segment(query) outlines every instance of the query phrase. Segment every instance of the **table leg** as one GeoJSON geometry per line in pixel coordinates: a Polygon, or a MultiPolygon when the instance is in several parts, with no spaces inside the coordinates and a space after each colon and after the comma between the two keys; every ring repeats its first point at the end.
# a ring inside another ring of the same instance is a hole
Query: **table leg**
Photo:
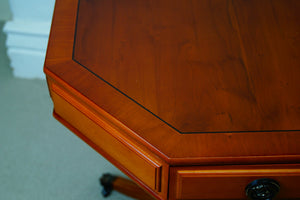
{"type": "Polygon", "coordinates": [[[134,182],[124,178],[112,175],[107,173],[108,174],[103,174],[101,178],[100,177],[100,182],[103,187],[102,194],[104,197],[108,197],[111,193],[113,189],[119,192],[135,199],[142,200],[152,200],[156,199],[146,192],[136,184],[134,182]]]}

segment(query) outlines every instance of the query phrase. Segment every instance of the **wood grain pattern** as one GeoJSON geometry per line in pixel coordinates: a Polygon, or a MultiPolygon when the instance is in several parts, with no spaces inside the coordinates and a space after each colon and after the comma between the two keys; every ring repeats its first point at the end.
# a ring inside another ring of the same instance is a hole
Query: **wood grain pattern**
{"type": "MultiPolygon", "coordinates": [[[[207,130],[227,126],[228,131],[248,126],[252,130],[272,128],[277,129],[296,129],[299,124],[299,71],[298,44],[299,38],[297,34],[299,17],[295,10],[299,5],[298,1],[263,1],[267,8],[263,14],[261,8],[257,8],[257,12],[250,12],[258,7],[258,1],[252,1],[252,5],[246,6],[251,1],[214,1],[217,10],[207,7],[208,11],[203,10],[202,15],[213,16],[219,19],[227,13],[232,13],[220,23],[209,21],[202,20],[203,26],[208,28],[197,32],[203,36],[213,38],[200,40],[211,43],[205,44],[201,53],[211,54],[204,57],[195,50],[182,51],[183,54],[189,52],[200,59],[208,59],[214,63],[212,68],[198,67],[192,68],[196,70],[182,76],[183,71],[161,72],[169,75],[170,84],[174,76],[182,78],[176,81],[177,86],[183,83],[183,79],[191,81],[190,88],[205,87],[211,94],[204,98],[200,97],[209,93],[196,93],[190,102],[175,111],[183,114],[200,102],[207,107],[215,106],[214,102],[218,102],[220,107],[234,109],[239,123],[229,124],[225,118],[211,119],[217,112],[207,113],[207,123],[212,123],[207,130]],[[222,56],[229,62],[227,53],[236,55],[248,65],[247,70],[238,64],[228,64],[230,70],[223,70],[222,74],[208,80],[209,74],[219,73],[223,65],[217,65],[222,56]],[[211,90],[212,84],[192,84],[204,80],[218,82],[220,87],[227,87],[229,92],[211,90]],[[203,70],[208,69],[212,72],[202,74],[200,69],[197,73],[198,79],[193,78],[198,68],[203,70]],[[252,94],[258,95],[256,99],[257,103],[249,104],[254,99],[252,94]],[[270,35],[267,41],[259,32],[270,35]],[[239,38],[225,39],[221,38],[231,38],[234,33],[239,38]],[[221,92],[224,98],[215,99],[221,92]],[[244,103],[235,103],[234,98],[244,103]],[[228,30],[236,30],[229,35],[228,30]],[[238,95],[234,95],[235,91],[241,91],[238,95]],[[247,24],[253,27],[248,31],[247,24]],[[223,124],[218,126],[214,122],[223,124]],[[214,60],[214,55],[219,59],[214,60]],[[263,29],[265,23],[267,27],[263,29]],[[246,55],[251,56],[246,59],[246,55]]],[[[142,143],[166,161],[173,164],[246,163],[299,162],[300,156],[300,140],[299,131],[221,133],[215,134],[180,134],[165,123],[91,72],[91,70],[102,70],[106,71],[120,69],[113,81],[122,81],[115,86],[126,87],[136,93],[132,97],[144,96],[147,105],[157,106],[160,102],[157,98],[161,98],[162,105],[167,101],[171,104],[182,99],[184,95],[178,95],[174,98],[174,91],[165,83],[166,88],[154,98],[150,97],[153,79],[158,83],[162,81],[162,76],[148,72],[140,76],[136,76],[134,70],[130,70],[99,65],[90,65],[91,69],[86,69],[72,59],[78,1],[69,1],[57,1],[51,33],[45,66],[45,72],[55,80],[74,89],[94,103],[91,107],[103,109],[113,118],[128,128],[128,136],[142,143]],[[133,80],[143,80],[146,85],[142,87],[138,87],[130,86],[133,80]],[[134,72],[131,77],[128,72],[134,72]],[[124,74],[123,79],[119,77],[124,74]]],[[[91,49],[96,48],[91,52],[87,51],[80,52],[89,59],[89,54],[102,56],[97,49],[103,46],[108,48],[112,41],[107,38],[101,45],[96,42],[91,49]]],[[[144,60],[128,53],[129,49],[119,50],[128,56],[127,61],[144,60]]],[[[166,116],[173,111],[162,106],[159,115],[166,116]]],[[[136,47],[142,43],[141,39],[131,38],[130,43],[136,47]]],[[[199,125],[200,118],[195,115],[195,128],[199,125]]],[[[78,55],[80,48],[76,48],[74,56],[78,55]]],[[[149,69],[154,65],[148,64],[145,70],[149,69]]],[[[94,28],[92,32],[97,35],[97,28],[94,28]]],[[[168,52],[155,56],[157,59],[168,52]]],[[[164,33],[163,29],[158,28],[160,34],[164,33]]],[[[94,2],[96,8],[97,2],[89,0],[90,4],[94,2]]],[[[154,60],[153,56],[143,57],[154,60]]],[[[204,5],[209,6],[207,2],[203,0],[204,5]]],[[[150,44],[149,40],[145,40],[145,44],[150,44]]],[[[186,4],[182,9],[189,9],[186,4]]],[[[122,27],[121,23],[114,28],[122,27]]],[[[167,68],[172,69],[168,64],[167,68]]],[[[98,1],[104,3],[108,1],[98,1]]]]}
{"type": "Polygon", "coordinates": [[[247,199],[245,192],[245,189],[248,184],[257,179],[264,178],[270,178],[276,180],[280,185],[280,190],[275,199],[298,199],[300,195],[300,187],[298,183],[300,182],[300,165],[266,165],[262,166],[256,165],[258,166],[224,166],[218,167],[214,166],[208,167],[182,167],[172,168],[170,178],[171,176],[170,187],[170,199],[181,199],[179,200],[192,199],[247,199]]]}
{"type": "Polygon", "coordinates": [[[298,34],[300,29],[297,11],[300,7],[299,1],[247,1],[212,1],[208,0],[194,1],[138,1],[102,1],[94,0],[90,1],[80,0],[74,54],[74,60],[83,65],[173,128],[180,132],[232,132],[286,130],[300,130],[299,106],[300,98],[297,94],[300,90],[300,70],[298,54],[299,50],[298,34]]]}
{"type": "Polygon", "coordinates": [[[300,0],[157,0],[149,1],[131,0],[57,0],[51,30],[44,70],[46,74],[50,92],[54,105],[54,116],[87,143],[158,199],[241,198],[244,184],[252,179],[260,177],[272,177],[284,184],[280,198],[300,198],[299,190],[300,136],[300,64],[299,60],[300,0]],[[238,193],[230,193],[232,186],[237,186],[238,193]],[[225,186],[219,194],[215,192],[223,183],[225,186]]]}

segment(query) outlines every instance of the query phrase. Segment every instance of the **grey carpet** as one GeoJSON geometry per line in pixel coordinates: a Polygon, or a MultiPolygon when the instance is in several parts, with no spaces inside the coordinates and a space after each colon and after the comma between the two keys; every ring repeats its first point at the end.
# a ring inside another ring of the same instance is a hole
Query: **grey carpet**
{"type": "MultiPolygon", "coordinates": [[[[98,182],[98,178],[105,172],[109,172],[120,175],[122,173],[87,145],[64,127],[52,117],[51,113],[53,107],[50,99],[45,81],[39,80],[31,80],[17,79],[13,77],[5,51],[4,43],[5,37],[2,32],[3,22],[0,25],[1,32],[0,37],[0,200],[99,200],[104,199],[101,195],[101,188],[98,182]]],[[[131,199],[124,196],[114,191],[113,194],[106,200],[127,200],[131,199]]]]}

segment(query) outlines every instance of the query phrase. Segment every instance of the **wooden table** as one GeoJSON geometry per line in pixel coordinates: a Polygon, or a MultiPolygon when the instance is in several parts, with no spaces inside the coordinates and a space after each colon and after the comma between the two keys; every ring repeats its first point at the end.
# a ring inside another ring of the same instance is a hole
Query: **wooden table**
{"type": "Polygon", "coordinates": [[[50,93],[54,104],[54,116],[97,151],[131,178],[145,190],[158,199],[246,199],[245,187],[252,182],[252,188],[248,188],[248,195],[268,196],[280,187],[277,198],[300,199],[300,66],[299,62],[300,0],[234,0],[77,0],[57,0],[54,15],[44,70],[46,74],[50,93]]]}

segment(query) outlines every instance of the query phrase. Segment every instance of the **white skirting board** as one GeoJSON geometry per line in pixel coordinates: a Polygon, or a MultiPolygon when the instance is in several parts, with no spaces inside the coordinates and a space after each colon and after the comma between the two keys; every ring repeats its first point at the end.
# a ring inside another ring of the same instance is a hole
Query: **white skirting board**
{"type": "Polygon", "coordinates": [[[13,73],[15,77],[24,78],[34,78],[45,79],[45,76],[43,72],[43,68],[49,35],[51,23],[51,21],[47,22],[31,21],[19,20],[7,21],[4,27],[4,31],[7,35],[7,39],[6,43],[8,56],[11,62],[11,66],[13,69],[13,73]]]}

